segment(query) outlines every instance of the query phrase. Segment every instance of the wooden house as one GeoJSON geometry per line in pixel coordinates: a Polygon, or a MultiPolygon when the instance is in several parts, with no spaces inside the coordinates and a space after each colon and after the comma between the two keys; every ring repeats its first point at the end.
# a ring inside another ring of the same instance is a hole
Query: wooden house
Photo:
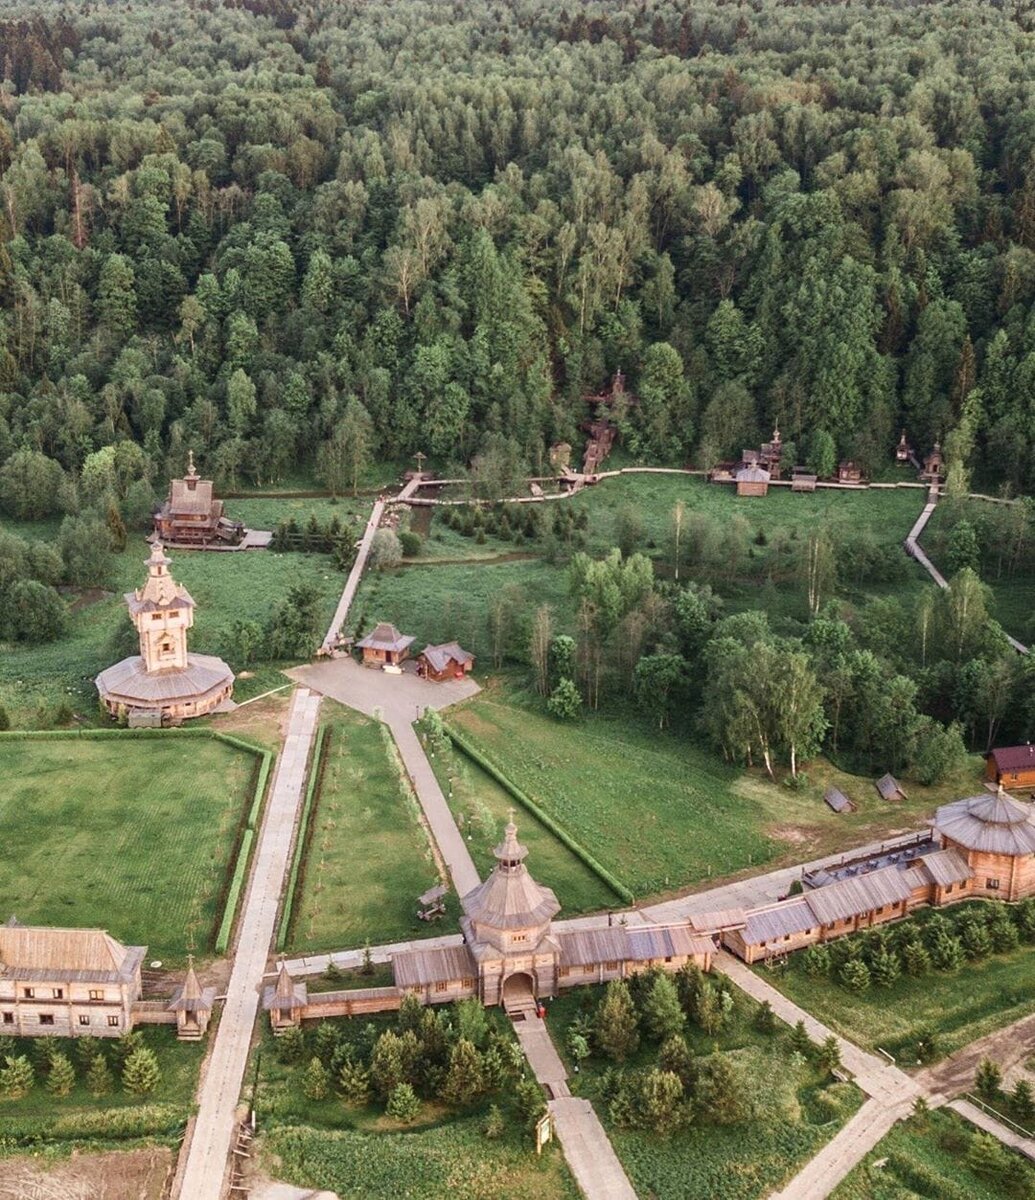
{"type": "Polygon", "coordinates": [[[1035,747],[1030,742],[1023,745],[997,748],[986,754],[986,765],[985,778],[990,782],[1008,789],[1016,789],[1035,788],[1035,747]]]}
{"type": "Polygon", "coordinates": [[[767,495],[771,472],[760,466],[754,464],[739,468],[735,475],[737,496],[750,497],[763,497],[767,495]]]}
{"type": "Polygon", "coordinates": [[[474,668],[475,656],[461,647],[455,642],[426,646],[417,659],[418,674],[436,682],[441,682],[449,679],[462,678],[474,668]]]}
{"type": "Polygon", "coordinates": [[[183,479],[172,479],[167,499],[154,516],[154,535],[159,541],[172,545],[202,548],[212,544],[236,544],[241,542],[246,533],[242,522],[230,520],[226,515],[223,501],[214,498],[212,481],[200,479],[190,452],[187,471],[183,479]]]}
{"type": "Polygon", "coordinates": [[[988,793],[942,806],[936,812],[933,827],[943,846],[957,850],[966,860],[974,875],[971,894],[1013,902],[1035,894],[1035,823],[1030,805],[1021,803],[1006,794],[1000,786],[997,794],[988,793]]]}
{"type": "Polygon", "coordinates": [[[939,442],[935,442],[934,446],[931,451],[924,459],[923,469],[920,473],[920,481],[929,484],[937,484],[941,482],[944,476],[944,461],[939,442]]]}
{"type": "Polygon", "coordinates": [[[0,1034],[17,1036],[118,1037],[134,1028],[133,1006],[141,995],[141,967],[147,947],[123,945],[103,930],[23,926],[13,918],[0,928],[0,1034]]]}
{"type": "Polygon", "coordinates": [[[844,484],[859,484],[862,480],[862,470],[860,466],[852,460],[842,460],[839,465],[838,470],[838,482],[844,484]]]}
{"type": "Polygon", "coordinates": [[[362,661],[364,666],[375,668],[400,665],[408,656],[410,647],[415,639],[411,636],[403,635],[393,624],[380,621],[371,633],[355,643],[362,653],[362,661]]]}

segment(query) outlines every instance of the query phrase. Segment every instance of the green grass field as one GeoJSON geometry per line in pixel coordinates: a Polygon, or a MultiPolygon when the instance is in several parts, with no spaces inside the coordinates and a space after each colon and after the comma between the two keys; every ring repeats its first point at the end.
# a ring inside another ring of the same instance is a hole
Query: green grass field
{"type": "Polygon", "coordinates": [[[97,1039],[95,1049],[105,1056],[114,1080],[110,1094],[92,1097],[84,1084],[89,1064],[84,1065],[79,1054],[83,1039],[28,1039],[15,1043],[14,1054],[26,1054],[37,1068],[33,1089],[22,1099],[0,1101],[0,1160],[25,1148],[47,1147],[45,1153],[68,1153],[71,1145],[86,1143],[93,1149],[115,1148],[124,1140],[139,1146],[141,1139],[167,1141],[181,1132],[192,1110],[200,1065],[206,1050],[205,1044],[177,1042],[173,1027],[144,1027],[140,1031],[144,1044],[156,1052],[162,1079],[154,1091],[143,1098],[126,1092],[121,1088],[120,1069],[113,1039],[97,1039]],[[68,1096],[59,1097],[46,1090],[42,1053],[55,1045],[73,1061],[77,1082],[68,1096]]]}
{"type": "Polygon", "coordinates": [[[25,923],[104,928],[126,943],[149,945],[149,957],[181,962],[192,945],[200,954],[208,950],[243,808],[250,803],[255,757],[211,739],[171,735],[167,738],[133,739],[128,738],[29,740],[0,737],[0,768],[5,782],[0,805],[0,911],[4,919],[12,913],[25,923]]]}
{"type": "Polygon", "coordinates": [[[977,1174],[967,1164],[966,1151],[974,1131],[963,1119],[947,1108],[930,1113],[923,1121],[914,1118],[898,1123],[832,1193],[831,1200],[1002,1200],[1006,1196],[1032,1195],[1035,1190],[1035,1169],[1028,1163],[1023,1168],[1024,1185],[1014,1190],[1005,1190],[1002,1183],[977,1174]]]}
{"type": "Polygon", "coordinates": [[[808,766],[809,784],[799,792],[775,785],[758,773],[729,768],[708,751],[673,733],[660,733],[623,715],[589,714],[576,723],[554,721],[503,680],[492,679],[480,695],[450,711],[446,717],[638,897],[673,890],[767,863],[795,862],[919,827],[938,804],[978,789],[981,763],[975,758],[960,775],[934,788],[909,787],[909,801],[892,805],[881,800],[869,779],[847,775],[821,760],[808,766]],[[856,813],[836,816],[822,801],[823,789],[833,781],[857,803],[856,813]]]}
{"type": "Polygon", "coordinates": [[[368,939],[375,945],[455,930],[457,906],[451,902],[448,917],[431,924],[416,919],[416,897],[439,881],[428,840],[418,818],[417,801],[405,791],[386,741],[386,732],[376,721],[338,709],[328,730],[321,784],[312,820],[312,831],[288,944],[293,951],[312,953],[362,945],[368,939]]]}
{"type": "MultiPolygon", "coordinates": [[[[580,1073],[569,1078],[573,1093],[591,1100],[638,1195],[651,1200],[760,1200],[782,1186],[827,1142],[858,1108],[863,1098],[853,1084],[833,1083],[811,1065],[804,1066],[795,1079],[782,1024],[774,1034],[760,1033],[752,1024],[757,1005],[741,993],[734,992],[735,1004],[728,1028],[710,1036],[691,1024],[686,1029],[687,1042],[696,1056],[718,1051],[737,1051],[751,1079],[756,1112],[745,1122],[723,1127],[707,1123],[707,1114],[665,1140],[648,1131],[620,1129],[611,1121],[607,1103],[602,1097],[603,1076],[610,1063],[597,1055],[584,1060],[580,1073]]],[[[603,993],[603,988],[578,988],[549,1003],[547,1021],[556,1046],[563,1052],[566,1030],[580,1013],[592,1013],[603,993]]],[[[623,1067],[645,1068],[657,1065],[657,1047],[645,1041],[623,1067]]]]}
{"type": "Polygon", "coordinates": [[[501,840],[511,810],[518,827],[520,841],[529,848],[528,865],[535,878],[555,891],[565,917],[600,910],[623,903],[607,884],[530,813],[520,807],[503,787],[458,749],[451,747],[436,749],[433,767],[459,826],[468,839],[470,851],[480,874],[485,877],[496,863],[492,850],[501,840]]]}
{"type": "Polygon", "coordinates": [[[821,1021],[849,1039],[873,1051],[880,1047],[894,1053],[925,1025],[938,1032],[938,1056],[948,1055],[969,1043],[1034,1011],[1035,1001],[1031,986],[1035,965],[1035,947],[1023,945],[1015,951],[991,955],[986,959],[967,962],[957,973],[934,971],[915,979],[904,974],[889,988],[875,986],[861,994],[848,991],[832,978],[808,976],[799,965],[799,956],[793,956],[785,966],[775,971],[761,970],[767,980],[821,1021]]]}
{"type": "MultiPolygon", "coordinates": [[[[124,552],[116,557],[114,573],[108,590],[74,600],[66,634],[55,642],[37,646],[6,645],[0,648],[0,702],[8,711],[14,728],[32,728],[49,724],[48,711],[65,702],[89,724],[101,724],[93,678],[103,669],[136,649],[122,594],[144,584],[148,547],[142,538],[133,537],[124,552]]],[[[186,586],[197,603],[195,626],[188,639],[191,650],[203,653],[226,654],[226,633],[239,618],[262,623],[292,584],[305,581],[315,584],[321,595],[321,636],[334,611],[344,580],[326,556],[258,551],[235,553],[171,551],[173,577],[186,586]]],[[[53,538],[57,532],[54,523],[20,524],[5,522],[6,527],[24,537],[53,538]]],[[[238,695],[258,694],[243,682],[238,695]]]]}

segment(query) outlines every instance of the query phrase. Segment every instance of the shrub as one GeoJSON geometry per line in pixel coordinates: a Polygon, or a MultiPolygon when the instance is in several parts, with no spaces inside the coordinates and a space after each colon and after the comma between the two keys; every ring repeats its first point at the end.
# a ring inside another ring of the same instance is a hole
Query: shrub
{"type": "Polygon", "coordinates": [[[990,1102],[998,1098],[1002,1081],[1001,1069],[992,1060],[985,1058],[980,1063],[975,1074],[974,1085],[976,1092],[985,1100],[990,1102]]]}
{"type": "Polygon", "coordinates": [[[801,955],[801,966],[807,974],[814,977],[826,974],[830,971],[831,961],[829,949],[822,945],[814,945],[805,950],[801,955]]]}
{"type": "Polygon", "coordinates": [[[929,972],[931,965],[931,956],[927,949],[919,939],[915,939],[906,943],[902,950],[902,955],[907,973],[912,977],[921,977],[929,972]]]}
{"type": "Polygon", "coordinates": [[[387,1115],[405,1123],[411,1123],[420,1113],[421,1103],[413,1089],[408,1083],[403,1082],[397,1085],[390,1094],[386,1108],[387,1115]]]}
{"type": "Polygon", "coordinates": [[[484,1133],[486,1138],[490,1140],[496,1140],[502,1137],[506,1131],[506,1122],[498,1105],[492,1104],[488,1110],[484,1133]]]}
{"type": "Polygon", "coordinates": [[[301,1085],[304,1096],[311,1101],[318,1101],[326,1098],[329,1090],[329,1079],[327,1070],[319,1058],[313,1055],[302,1077],[301,1085]]]}
{"type": "Polygon", "coordinates": [[[298,1063],[302,1059],[305,1049],[304,1036],[300,1026],[291,1026],[280,1033],[276,1040],[276,1052],[278,1060],[284,1064],[298,1063]]]}
{"type": "Polygon", "coordinates": [[[46,1088],[53,1096],[64,1097],[70,1093],[75,1084],[76,1077],[74,1068],[69,1058],[64,1053],[56,1052],[51,1057],[50,1069],[46,1082],[46,1088]]]}
{"type": "Polygon", "coordinates": [[[92,1058],[86,1077],[86,1089],[92,1097],[97,1098],[110,1093],[113,1087],[113,1077],[105,1057],[99,1053],[92,1058]]]}
{"type": "Polygon", "coordinates": [[[4,1068],[0,1072],[0,1088],[9,1099],[19,1099],[27,1095],[33,1086],[34,1078],[33,1068],[27,1056],[6,1056],[4,1068]]]}
{"type": "Polygon", "coordinates": [[[417,532],[409,531],[403,531],[398,535],[403,557],[411,558],[418,557],[421,552],[423,544],[423,540],[417,532]]]}
{"type": "Polygon", "coordinates": [[[901,974],[901,965],[899,957],[894,951],[883,949],[871,957],[870,968],[873,980],[878,986],[887,987],[892,987],[901,974]]]}
{"type": "Polygon", "coordinates": [[[581,710],[582,698],[574,682],[568,678],[562,678],[548,698],[546,707],[550,715],[560,720],[573,720],[579,716],[581,710]]]}

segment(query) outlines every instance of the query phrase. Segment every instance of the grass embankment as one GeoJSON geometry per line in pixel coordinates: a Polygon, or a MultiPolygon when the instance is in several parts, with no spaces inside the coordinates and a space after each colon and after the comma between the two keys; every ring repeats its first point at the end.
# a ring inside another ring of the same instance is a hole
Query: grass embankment
{"type": "MultiPolygon", "coordinates": [[[[255,1102],[262,1134],[259,1144],[262,1161],[269,1174],[302,1187],[333,1190],[342,1200],[443,1200],[499,1200],[575,1200],[578,1194],[556,1142],[537,1157],[515,1109],[512,1089],[504,1089],[464,1110],[452,1111],[438,1102],[425,1100],[417,1121],[407,1126],[387,1116],[381,1105],[347,1106],[333,1094],[320,1101],[307,1100],[301,1090],[301,1075],[311,1053],[318,1053],[313,1027],[306,1030],[308,1043],[303,1061],[295,1066],[281,1063],[268,1025],[263,1032],[256,1072],[249,1071],[248,1079],[257,1079],[255,1102]],[[504,1134],[489,1140],[484,1134],[488,1105],[496,1102],[505,1118],[504,1134]]],[[[371,1029],[377,1033],[395,1026],[388,1015],[320,1022],[338,1027],[346,1040],[363,1042],[371,1029]]],[[[502,1031],[508,1028],[500,1010],[491,1010],[488,1018],[502,1031]]]]}
{"type": "MultiPolygon", "coordinates": [[[[771,1194],[799,1170],[858,1108],[863,1098],[854,1085],[834,1083],[813,1064],[798,1065],[791,1057],[783,1024],[773,1033],[761,1033],[753,1024],[758,1005],[735,989],[732,1014],[727,1027],[715,1034],[706,1034],[694,1024],[687,1024],[686,1039],[695,1056],[733,1050],[751,1082],[754,1112],[746,1121],[724,1126],[709,1123],[707,1112],[698,1113],[689,1126],[666,1140],[647,1130],[616,1128],[603,1095],[606,1070],[613,1065],[598,1055],[584,1060],[580,1073],[568,1079],[574,1093],[591,1100],[639,1196],[660,1200],[754,1200],[771,1194]]],[[[547,1020],[557,1049],[564,1048],[567,1028],[582,1014],[593,1012],[604,992],[604,988],[579,988],[550,1003],[547,1020]]],[[[648,1068],[657,1064],[657,1047],[642,1041],[639,1051],[622,1065],[626,1069],[648,1068]]]]}
{"type": "MultiPolygon", "coordinates": [[[[1023,945],[1016,950],[965,963],[958,971],[949,973],[933,970],[916,979],[903,973],[890,988],[874,986],[864,993],[851,992],[832,977],[809,976],[800,965],[800,955],[792,956],[786,965],[763,976],[824,1024],[870,1051],[882,1048],[896,1053],[910,1044],[915,1033],[926,1026],[936,1033],[937,1057],[948,1055],[976,1040],[1035,1011],[1031,982],[1035,974],[1035,946],[1023,945]]],[[[924,913],[910,920],[920,922],[924,913]]]]}
{"type": "Polygon", "coordinates": [[[708,751],[683,738],[655,731],[622,715],[590,714],[576,724],[555,721],[504,683],[491,681],[483,693],[449,712],[447,719],[639,898],[725,876],[757,865],[797,862],[918,827],[938,804],[977,789],[980,763],[974,759],[960,775],[934,788],[909,787],[909,801],[892,805],[881,800],[870,779],[847,775],[822,760],[808,767],[809,784],[798,792],[773,784],[760,774],[726,767],[708,751]],[[834,781],[858,804],[857,812],[843,816],[832,813],[822,800],[823,789],[834,781]]]}
{"type": "MultiPolygon", "coordinates": [[[[115,557],[113,571],[105,590],[68,594],[71,607],[66,634],[54,642],[38,646],[5,645],[0,653],[0,703],[7,709],[14,727],[31,728],[48,723],[45,711],[66,703],[88,723],[102,724],[93,678],[119,658],[138,652],[122,595],[144,583],[149,549],[141,536],[133,535],[123,552],[115,557]]],[[[344,581],[327,556],[257,551],[230,553],[173,550],[171,573],[196,599],[195,625],[188,638],[191,651],[227,656],[227,633],[238,619],[262,624],[295,583],[311,582],[320,593],[320,636],[330,620],[344,581]]],[[[23,537],[51,541],[57,536],[57,522],[22,523],[4,522],[3,527],[23,537]]],[[[277,686],[264,663],[259,665],[254,680],[241,680],[234,690],[240,700],[277,686]]],[[[279,502],[262,502],[255,502],[279,507],[279,502]]]]}
{"type": "Polygon", "coordinates": [[[0,737],[0,770],[5,782],[0,804],[0,913],[17,915],[24,923],[104,928],[128,944],[149,944],[149,956],[180,961],[191,947],[202,953],[210,947],[227,872],[246,806],[251,806],[256,757],[207,737],[178,737],[175,733],[165,737],[62,738],[49,741],[0,737]]]}
{"type": "Polygon", "coordinates": [[[6,1097],[0,1104],[0,1158],[31,1148],[34,1153],[63,1154],[74,1148],[106,1149],[121,1143],[139,1144],[140,1139],[172,1142],[179,1136],[192,1110],[198,1071],[206,1049],[205,1044],[177,1042],[174,1027],[148,1027],[140,1031],[145,1045],[156,1053],[162,1077],[154,1092],[142,1097],[122,1090],[119,1063],[113,1039],[97,1039],[94,1051],[104,1055],[113,1077],[113,1090],[107,1095],[91,1097],[85,1082],[89,1066],[81,1061],[83,1039],[38,1039],[15,1042],[14,1054],[26,1054],[36,1067],[36,1081],[30,1092],[18,1101],[6,1097]],[[67,1055],[76,1070],[76,1083],[68,1096],[58,1097],[45,1088],[44,1054],[55,1047],[67,1055]]]}
{"type": "Polygon", "coordinates": [[[1003,1182],[979,1175],[969,1167],[966,1153],[974,1133],[964,1120],[950,1110],[940,1109],[921,1120],[914,1118],[898,1123],[832,1193],[831,1200],[987,1200],[1000,1200],[1009,1195],[1023,1196],[1035,1193],[1035,1169],[1018,1156],[1020,1172],[1026,1182],[1013,1190],[1004,1190],[1003,1182]]]}
{"type": "Polygon", "coordinates": [[[386,741],[387,731],[375,721],[336,707],[324,741],[322,769],[310,822],[310,832],[294,903],[294,917],[286,945],[291,951],[313,953],[361,945],[367,940],[379,944],[455,930],[457,907],[451,900],[447,917],[433,924],[416,919],[417,897],[440,880],[420,818],[416,800],[401,779],[394,752],[386,741]]]}

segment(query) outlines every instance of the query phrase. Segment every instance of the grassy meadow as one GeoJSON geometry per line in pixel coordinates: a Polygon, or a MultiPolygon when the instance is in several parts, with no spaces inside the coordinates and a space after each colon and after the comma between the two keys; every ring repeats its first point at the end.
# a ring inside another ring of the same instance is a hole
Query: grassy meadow
{"type": "Polygon", "coordinates": [[[451,901],[448,917],[431,924],[416,919],[416,897],[440,881],[416,802],[402,783],[386,729],[373,720],[335,706],[325,739],[323,766],[310,825],[310,838],[296,896],[288,947],[292,952],[314,953],[361,945],[368,939],[374,944],[455,931],[457,906],[451,901]]]}
{"type": "Polygon", "coordinates": [[[1025,1163],[1022,1172],[1024,1184],[1015,1191],[1005,1191],[1002,1182],[974,1172],[967,1163],[966,1152],[975,1131],[963,1119],[950,1110],[942,1108],[921,1119],[914,1117],[898,1123],[831,1194],[831,1200],[1000,1200],[1007,1195],[1031,1195],[1035,1189],[1035,1167],[1025,1163]]]}
{"type": "Polygon", "coordinates": [[[38,740],[0,737],[0,770],[5,782],[0,804],[0,914],[13,914],[25,923],[104,928],[125,943],[149,945],[149,957],[181,962],[190,949],[206,952],[220,916],[219,905],[242,814],[250,800],[256,759],[251,755],[209,738],[179,737],[175,733],[163,738],[69,738],[38,740]]]}
{"type": "MultiPolygon", "coordinates": [[[[661,733],[625,714],[589,713],[576,724],[554,721],[501,679],[493,678],[481,694],[448,712],[446,720],[460,729],[487,757],[640,898],[686,887],[767,863],[773,865],[796,862],[920,827],[937,805],[979,787],[981,761],[974,757],[960,774],[934,788],[910,787],[907,802],[890,804],[880,799],[870,779],[845,774],[821,759],[808,767],[809,784],[797,792],[769,782],[760,772],[728,767],[707,750],[673,733],[661,733]],[[823,790],[835,782],[857,803],[856,813],[835,815],[822,800],[823,790]]],[[[473,775],[467,788],[482,796],[482,781],[473,775]]],[[[567,908],[561,883],[557,896],[567,908]]],[[[521,813],[522,829],[531,818],[521,813]]]]}
{"type": "MultiPolygon", "coordinates": [[[[864,993],[851,992],[831,977],[811,977],[799,966],[800,956],[792,956],[786,964],[774,970],[759,968],[765,979],[839,1034],[873,1051],[880,1047],[895,1053],[925,1026],[937,1032],[937,1057],[948,1055],[970,1043],[1035,1011],[1031,982],[1035,971],[1035,947],[1022,944],[1018,949],[967,962],[959,971],[949,973],[933,970],[918,979],[903,973],[891,987],[874,986],[864,993]]],[[[923,913],[911,920],[924,920],[923,913]]]]}

